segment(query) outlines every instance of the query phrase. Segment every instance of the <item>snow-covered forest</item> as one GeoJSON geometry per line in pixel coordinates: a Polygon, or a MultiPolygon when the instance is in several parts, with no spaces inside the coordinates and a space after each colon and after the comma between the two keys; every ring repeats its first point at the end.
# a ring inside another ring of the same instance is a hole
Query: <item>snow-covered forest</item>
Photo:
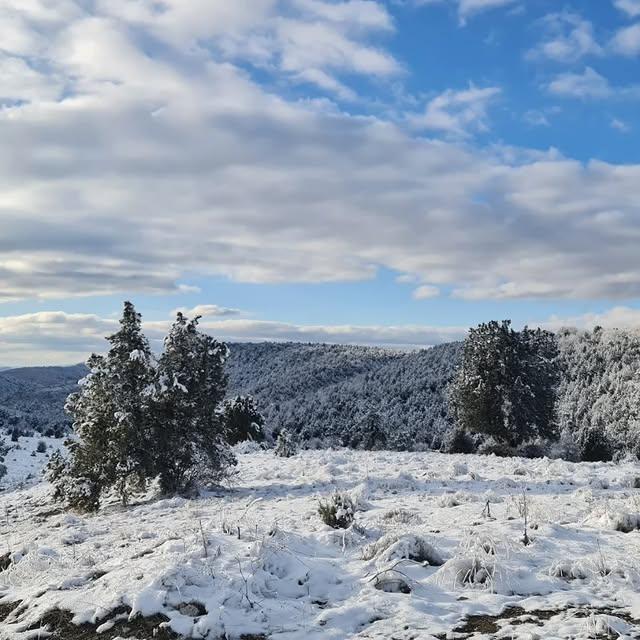
{"type": "MultiPolygon", "coordinates": [[[[451,343],[417,351],[398,351],[355,346],[289,343],[237,343],[229,345],[227,397],[252,396],[264,420],[266,433],[275,435],[283,429],[289,430],[303,447],[338,445],[364,447],[362,432],[373,418],[379,422],[383,439],[371,446],[402,450],[451,448],[457,430],[450,406],[450,385],[462,363],[463,343],[451,343]]],[[[550,453],[571,459],[611,457],[637,448],[640,437],[640,332],[633,330],[585,330],[568,329],[557,332],[557,379],[554,385],[554,427],[557,436],[553,450],[532,446],[536,436],[524,434],[522,452],[550,453]],[[584,442],[582,453],[577,443],[584,442]]],[[[64,410],[64,401],[87,371],[85,364],[71,367],[37,367],[0,371],[0,426],[5,432],[36,433],[51,436],[67,432],[72,421],[64,410]]],[[[473,450],[482,445],[481,438],[471,444],[473,450]]]]}

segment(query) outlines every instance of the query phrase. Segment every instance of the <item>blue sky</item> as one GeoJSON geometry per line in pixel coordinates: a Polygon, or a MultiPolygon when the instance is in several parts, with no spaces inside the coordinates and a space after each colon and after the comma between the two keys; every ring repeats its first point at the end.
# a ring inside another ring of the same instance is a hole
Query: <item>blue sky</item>
{"type": "Polygon", "coordinates": [[[76,362],[103,345],[125,298],[136,302],[156,345],[176,308],[203,315],[203,327],[225,339],[320,340],[394,345],[425,345],[461,337],[468,326],[492,318],[512,318],[515,324],[636,326],[640,317],[640,187],[640,0],[604,0],[558,4],[550,0],[256,0],[229,4],[226,0],[99,0],[93,3],[5,0],[0,18],[2,87],[0,97],[0,365],[76,362]]]}

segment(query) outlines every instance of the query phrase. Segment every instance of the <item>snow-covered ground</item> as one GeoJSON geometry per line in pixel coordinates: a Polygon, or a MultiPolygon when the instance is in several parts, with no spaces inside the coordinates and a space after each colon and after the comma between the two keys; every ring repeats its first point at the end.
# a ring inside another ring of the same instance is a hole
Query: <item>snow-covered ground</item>
{"type": "Polygon", "coordinates": [[[20,437],[17,443],[12,442],[8,434],[0,434],[0,448],[6,447],[8,452],[3,463],[7,469],[7,474],[0,479],[0,490],[19,488],[39,482],[44,467],[47,463],[51,454],[55,451],[63,447],[63,439],[50,438],[42,436],[34,437],[20,437]],[[37,452],[39,442],[44,442],[47,449],[43,452],[37,452]]]}
{"type": "Polygon", "coordinates": [[[47,483],[0,493],[0,531],[11,561],[0,577],[0,636],[10,638],[44,635],[46,622],[63,638],[61,609],[72,611],[74,623],[91,623],[108,638],[140,635],[134,616],[156,616],[151,620],[186,636],[216,638],[262,637],[281,640],[368,638],[412,640],[455,638],[640,638],[640,511],[640,466],[634,463],[606,464],[420,453],[309,451],[285,460],[265,451],[239,455],[238,477],[233,487],[197,499],[151,499],[127,508],[109,504],[94,516],[59,513],[51,501],[47,483]],[[317,514],[318,500],[337,490],[349,492],[359,507],[354,528],[334,531],[323,524],[317,514]],[[523,545],[523,510],[528,511],[530,545],[523,545]]]}

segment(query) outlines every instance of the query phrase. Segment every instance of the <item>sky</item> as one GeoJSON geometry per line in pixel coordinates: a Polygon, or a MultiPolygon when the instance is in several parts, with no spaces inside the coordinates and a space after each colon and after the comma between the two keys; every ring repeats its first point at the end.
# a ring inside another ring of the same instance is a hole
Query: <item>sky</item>
{"type": "Polygon", "coordinates": [[[469,327],[485,320],[511,318],[515,326],[638,326],[640,313],[640,0],[315,0],[0,0],[0,366],[74,363],[104,349],[126,299],[134,301],[156,348],[176,311],[202,315],[201,327],[224,340],[299,340],[415,347],[462,338],[469,327]]]}

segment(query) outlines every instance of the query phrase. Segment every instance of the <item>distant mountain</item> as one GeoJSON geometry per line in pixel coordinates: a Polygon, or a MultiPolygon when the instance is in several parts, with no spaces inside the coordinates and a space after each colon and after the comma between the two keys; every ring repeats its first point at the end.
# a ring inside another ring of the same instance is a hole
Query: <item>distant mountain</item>
{"type": "MultiPolygon", "coordinates": [[[[303,441],[341,444],[354,442],[354,434],[373,413],[377,416],[390,448],[437,447],[450,425],[446,403],[446,387],[460,359],[461,345],[457,343],[442,345],[430,349],[407,352],[369,347],[317,344],[283,343],[230,343],[231,356],[228,362],[229,396],[244,394],[254,396],[270,430],[290,429],[303,441]]],[[[0,426],[45,432],[65,430],[70,424],[63,408],[66,396],[77,388],[77,381],[87,373],[86,367],[81,364],[68,367],[30,367],[0,371],[0,426]]]]}

